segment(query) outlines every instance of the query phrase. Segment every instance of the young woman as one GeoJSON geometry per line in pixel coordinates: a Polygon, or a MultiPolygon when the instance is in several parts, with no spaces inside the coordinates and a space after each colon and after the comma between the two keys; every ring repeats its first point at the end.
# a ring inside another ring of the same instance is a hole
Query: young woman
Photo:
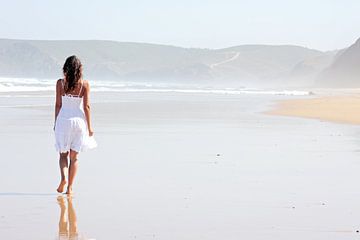
{"type": "Polygon", "coordinates": [[[61,177],[60,183],[57,189],[59,193],[63,192],[67,183],[67,194],[71,194],[74,180],[78,167],[78,153],[86,149],[96,147],[96,143],[92,136],[94,133],[91,125],[90,110],[90,103],[89,98],[90,86],[88,81],[82,79],[82,65],[79,59],[75,56],[71,56],[66,59],[63,69],[64,78],[57,81],[56,88],[55,121],[54,127],[56,143],[55,146],[60,155],[59,161],[61,177]],[[70,165],[68,168],[68,156],[70,159],[70,165]],[[68,181],[66,181],[66,173],[68,176],[68,181]]]}

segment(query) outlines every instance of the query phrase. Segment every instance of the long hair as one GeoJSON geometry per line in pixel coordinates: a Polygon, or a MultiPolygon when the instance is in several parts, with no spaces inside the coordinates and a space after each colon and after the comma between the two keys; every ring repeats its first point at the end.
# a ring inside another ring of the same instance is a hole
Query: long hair
{"type": "Polygon", "coordinates": [[[68,57],[65,62],[63,68],[63,72],[66,78],[67,85],[66,83],[65,87],[65,93],[67,93],[75,89],[79,81],[82,77],[82,65],[80,59],[79,59],[75,55],[68,57]]]}

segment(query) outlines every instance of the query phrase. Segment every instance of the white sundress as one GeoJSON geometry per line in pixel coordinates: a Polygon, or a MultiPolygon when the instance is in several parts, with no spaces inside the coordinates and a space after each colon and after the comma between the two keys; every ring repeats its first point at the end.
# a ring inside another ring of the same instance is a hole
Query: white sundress
{"type": "MultiPolygon", "coordinates": [[[[79,152],[84,151],[88,149],[94,148],[98,145],[93,137],[89,137],[88,131],[88,127],[86,122],[85,115],[83,108],[83,97],[80,97],[82,86],[82,84],[78,95],[66,94],[62,96],[62,105],[59,113],[56,119],[55,126],[55,147],[58,152],[63,153],[70,151],[70,149],[79,152]]],[[[63,88],[65,87],[62,79],[61,81],[63,88]]]]}

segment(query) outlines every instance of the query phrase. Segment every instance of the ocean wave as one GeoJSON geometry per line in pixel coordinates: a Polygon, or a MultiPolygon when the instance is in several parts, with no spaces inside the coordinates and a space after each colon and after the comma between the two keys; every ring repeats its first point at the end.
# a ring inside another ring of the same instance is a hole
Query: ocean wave
{"type": "MultiPolygon", "coordinates": [[[[178,85],[171,85],[148,83],[119,82],[97,81],[92,81],[91,83],[92,91],[97,92],[138,92],[171,93],[181,93],[204,94],[225,94],[232,95],[247,94],[270,95],[287,95],[302,96],[311,95],[312,93],[308,91],[290,90],[275,90],[251,88],[215,88],[200,86],[178,85]]],[[[19,92],[55,91],[55,86],[56,80],[27,78],[0,78],[0,92],[4,93],[19,92]]]]}

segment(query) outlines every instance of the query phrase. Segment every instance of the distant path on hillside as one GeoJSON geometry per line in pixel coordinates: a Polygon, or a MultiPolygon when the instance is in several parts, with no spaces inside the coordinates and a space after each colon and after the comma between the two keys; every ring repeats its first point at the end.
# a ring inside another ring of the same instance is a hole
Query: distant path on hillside
{"type": "Polygon", "coordinates": [[[238,52],[236,52],[235,55],[230,58],[220,62],[216,63],[210,65],[210,68],[214,68],[220,65],[236,60],[240,55],[240,53],[238,52]]]}

